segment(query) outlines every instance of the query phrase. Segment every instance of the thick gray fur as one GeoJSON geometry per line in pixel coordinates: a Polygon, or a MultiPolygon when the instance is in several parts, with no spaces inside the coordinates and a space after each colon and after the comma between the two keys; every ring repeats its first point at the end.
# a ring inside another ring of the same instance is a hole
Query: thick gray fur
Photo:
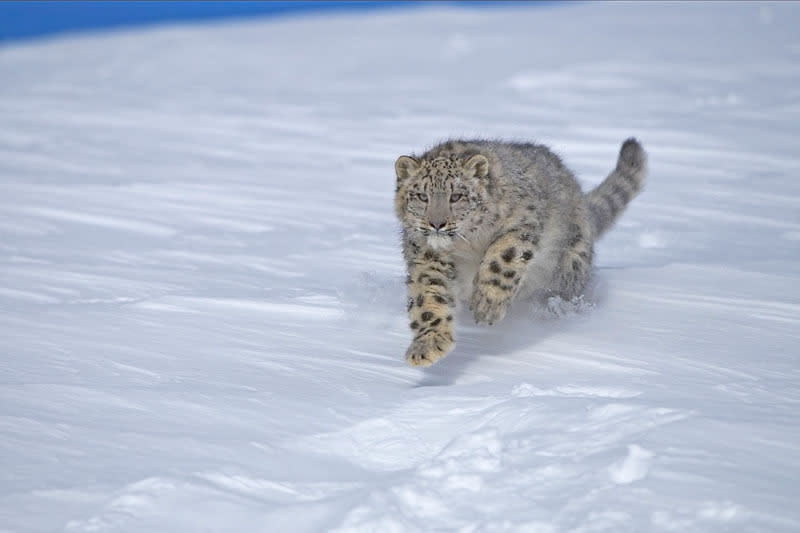
{"type": "Polygon", "coordinates": [[[406,355],[410,364],[428,365],[442,357],[454,347],[452,310],[460,302],[468,302],[476,322],[492,324],[502,319],[513,301],[529,295],[558,295],[567,300],[582,294],[591,275],[594,242],[612,226],[631,199],[640,192],[646,175],[646,152],[632,137],[623,143],[615,168],[599,186],[584,195],[575,177],[558,156],[543,145],[479,140],[452,140],[438,145],[417,157],[401,156],[396,163],[397,182],[395,212],[403,224],[404,255],[408,266],[409,314],[415,339],[406,355]]]}

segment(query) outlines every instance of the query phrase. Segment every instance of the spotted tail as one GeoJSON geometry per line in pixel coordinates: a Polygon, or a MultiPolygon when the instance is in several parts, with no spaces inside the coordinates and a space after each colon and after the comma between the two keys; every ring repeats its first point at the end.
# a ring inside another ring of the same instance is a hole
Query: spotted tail
{"type": "Polygon", "coordinates": [[[585,197],[588,205],[594,238],[597,239],[611,227],[633,197],[637,195],[640,191],[647,173],[647,154],[636,139],[631,138],[622,143],[616,167],[601,184],[591,191],[585,197]]]}

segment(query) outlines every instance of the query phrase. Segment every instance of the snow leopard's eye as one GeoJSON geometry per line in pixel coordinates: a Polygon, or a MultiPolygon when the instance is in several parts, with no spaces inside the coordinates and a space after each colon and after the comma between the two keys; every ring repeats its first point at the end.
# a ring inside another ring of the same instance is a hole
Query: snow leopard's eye
{"type": "Polygon", "coordinates": [[[427,202],[428,201],[428,197],[427,194],[423,193],[417,193],[416,196],[417,199],[423,202],[427,202]]]}
{"type": "Polygon", "coordinates": [[[450,198],[450,202],[453,203],[459,202],[464,196],[465,195],[458,193],[454,193],[456,194],[451,194],[450,198]]]}

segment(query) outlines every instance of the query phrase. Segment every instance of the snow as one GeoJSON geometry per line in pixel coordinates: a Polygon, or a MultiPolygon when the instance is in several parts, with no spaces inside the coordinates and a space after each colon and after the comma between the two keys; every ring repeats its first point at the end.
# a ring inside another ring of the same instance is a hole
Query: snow
{"type": "Polygon", "coordinates": [[[602,531],[799,531],[800,515],[794,494],[800,473],[800,268],[800,159],[796,155],[800,120],[800,4],[735,3],[579,4],[548,8],[439,6],[375,13],[168,27],[4,45],[0,55],[0,531],[340,531],[579,532],[602,531]],[[550,144],[590,188],[609,172],[622,139],[635,134],[649,151],[651,172],[646,189],[598,246],[595,283],[583,303],[551,302],[545,310],[521,302],[499,326],[479,327],[459,315],[456,352],[427,371],[408,367],[402,358],[410,336],[404,311],[404,275],[392,205],[394,159],[452,135],[531,139],[550,144]]]}

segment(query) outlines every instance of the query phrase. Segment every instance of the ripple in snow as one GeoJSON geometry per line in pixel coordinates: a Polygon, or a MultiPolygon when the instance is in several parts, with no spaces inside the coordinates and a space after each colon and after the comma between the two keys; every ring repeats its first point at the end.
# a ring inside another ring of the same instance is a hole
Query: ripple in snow
{"type": "Polygon", "coordinates": [[[613,464],[609,468],[609,473],[612,481],[618,484],[627,484],[645,478],[650,468],[651,462],[654,454],[650,451],[634,444],[628,446],[628,453],[625,458],[613,464]]]}

